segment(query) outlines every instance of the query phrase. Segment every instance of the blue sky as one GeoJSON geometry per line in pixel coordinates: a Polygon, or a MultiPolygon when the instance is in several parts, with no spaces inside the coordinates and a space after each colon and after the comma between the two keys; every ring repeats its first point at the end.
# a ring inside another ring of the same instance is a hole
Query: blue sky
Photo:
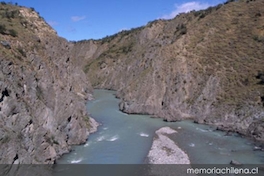
{"type": "Polygon", "coordinates": [[[84,39],[99,39],[105,37],[105,36],[114,34],[122,30],[126,30],[144,25],[151,21],[161,18],[168,19],[172,18],[180,12],[186,12],[195,9],[202,9],[225,2],[227,0],[108,0],[110,1],[102,0],[76,0],[72,1],[58,0],[14,0],[13,3],[17,2],[18,4],[23,6],[32,7],[57,31],[58,35],[67,39],[76,41],[84,39]]]}

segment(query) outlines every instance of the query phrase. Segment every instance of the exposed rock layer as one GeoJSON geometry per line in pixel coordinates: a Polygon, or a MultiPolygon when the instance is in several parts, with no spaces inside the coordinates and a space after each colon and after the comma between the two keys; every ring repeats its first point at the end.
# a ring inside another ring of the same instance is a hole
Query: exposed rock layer
{"type": "Polygon", "coordinates": [[[32,9],[10,5],[5,5],[1,4],[1,33],[0,35],[1,43],[7,43],[9,47],[4,44],[0,45],[0,164],[22,164],[53,163],[60,156],[65,153],[70,151],[70,145],[79,144],[85,142],[90,132],[95,130],[96,122],[87,115],[85,104],[87,100],[91,97],[91,87],[88,83],[86,76],[80,69],[73,64],[73,58],[69,57],[72,46],[64,39],[58,37],[53,29],[32,9]]]}
{"type": "Polygon", "coordinates": [[[118,96],[122,98],[120,109],[128,113],[146,113],[161,117],[169,121],[185,119],[193,119],[200,123],[214,124],[223,129],[235,131],[253,137],[258,140],[264,141],[263,121],[264,117],[263,105],[264,99],[264,71],[263,67],[264,43],[264,31],[263,27],[264,19],[264,0],[251,1],[241,0],[209,8],[201,11],[182,14],[171,20],[159,20],[148,23],[146,26],[128,31],[123,31],[113,36],[107,37],[101,40],[92,40],[76,42],[73,51],[73,57],[78,58],[76,62],[82,65],[94,87],[118,90],[118,96]]]}

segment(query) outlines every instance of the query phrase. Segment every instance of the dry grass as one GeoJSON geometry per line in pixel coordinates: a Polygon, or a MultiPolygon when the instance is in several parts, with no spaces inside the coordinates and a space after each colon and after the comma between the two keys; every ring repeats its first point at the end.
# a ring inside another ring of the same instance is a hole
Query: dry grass
{"type": "MultiPolygon", "coordinates": [[[[171,108],[186,110],[186,106],[191,107],[197,105],[202,109],[207,106],[222,107],[230,107],[230,111],[234,108],[244,105],[262,106],[264,94],[264,84],[260,84],[261,79],[256,76],[260,73],[264,74],[264,7],[264,0],[258,0],[252,1],[244,0],[240,0],[223,4],[200,11],[181,14],[175,18],[170,20],[157,20],[149,23],[145,27],[123,33],[119,33],[113,36],[98,41],[98,47],[105,49],[99,56],[88,59],[85,69],[88,76],[94,85],[98,87],[109,87],[123,90],[124,97],[128,100],[136,100],[140,104],[145,104],[148,96],[141,94],[151,87],[147,95],[158,94],[159,100],[168,99],[171,108]],[[211,85],[210,79],[214,78],[220,82],[215,85],[211,85]],[[102,63],[107,64],[102,69],[101,65],[102,63]],[[156,72],[157,76],[152,76],[156,72]]],[[[152,105],[156,107],[160,106],[161,102],[152,105]]],[[[220,115],[223,110],[219,110],[220,115]]]]}

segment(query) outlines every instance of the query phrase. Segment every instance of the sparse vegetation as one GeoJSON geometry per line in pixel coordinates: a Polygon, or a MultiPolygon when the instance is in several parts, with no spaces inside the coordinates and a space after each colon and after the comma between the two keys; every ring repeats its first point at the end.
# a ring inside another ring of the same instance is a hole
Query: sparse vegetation
{"type": "Polygon", "coordinates": [[[7,135],[4,136],[0,138],[0,142],[3,144],[8,142],[9,140],[10,142],[10,137],[7,135]]]}
{"type": "Polygon", "coordinates": [[[13,37],[17,37],[18,35],[17,31],[13,29],[10,29],[8,30],[10,35],[13,37]]]}
{"type": "Polygon", "coordinates": [[[36,88],[36,95],[39,100],[42,100],[43,98],[43,93],[40,87],[38,85],[36,88]]]}
{"type": "Polygon", "coordinates": [[[26,52],[22,49],[24,48],[18,47],[17,49],[22,56],[25,57],[26,57],[26,52]]]}
{"type": "Polygon", "coordinates": [[[227,4],[231,2],[235,2],[237,0],[226,0],[228,1],[224,2],[224,4],[227,4]]]}
{"type": "MultiPolygon", "coordinates": [[[[85,67],[85,70],[93,85],[98,87],[105,86],[117,89],[121,87],[126,87],[121,90],[124,94],[129,93],[128,101],[140,100],[139,104],[144,104],[147,98],[153,96],[163,99],[157,95],[160,90],[156,87],[167,87],[165,98],[170,99],[173,106],[181,108],[175,101],[192,106],[199,103],[204,105],[210,101],[214,102],[210,106],[219,108],[215,111],[214,118],[221,118],[220,112],[222,107],[227,111],[232,111],[232,108],[243,107],[245,102],[255,104],[259,96],[264,97],[263,85],[264,79],[255,77],[257,70],[263,70],[263,42],[264,44],[263,32],[264,12],[262,6],[264,2],[258,1],[251,1],[248,5],[245,0],[236,2],[228,1],[226,5],[222,4],[202,10],[179,15],[173,19],[166,21],[156,21],[148,23],[146,27],[138,32],[132,30],[126,31],[126,35],[120,33],[106,39],[107,43],[103,48],[90,59],[85,67]],[[141,96],[136,92],[143,92],[149,92],[149,96],[141,96]],[[207,97],[203,97],[204,92],[210,92],[207,97]],[[160,73],[154,78],[152,73],[156,72],[160,73]],[[175,75],[179,77],[177,80],[174,79],[175,75]],[[184,101],[179,98],[185,96],[184,101]],[[133,47],[128,47],[130,42],[133,47]],[[153,89],[154,95],[150,93],[153,89]],[[150,91],[146,91],[147,86],[150,91]],[[111,82],[108,80],[115,80],[111,82]],[[189,86],[193,88],[188,89],[189,86]]],[[[173,111],[168,110],[172,115],[173,111]]]]}
{"type": "Polygon", "coordinates": [[[90,121],[90,117],[87,115],[82,117],[84,118],[83,119],[87,128],[90,129],[91,129],[92,125],[91,127],[90,121]]]}
{"type": "Polygon", "coordinates": [[[5,33],[6,31],[6,26],[4,24],[0,24],[0,33],[3,34],[7,34],[5,33]]]}
{"type": "Polygon", "coordinates": [[[254,40],[261,43],[261,42],[264,43],[264,36],[262,36],[254,35],[253,38],[254,40]]]}
{"type": "Polygon", "coordinates": [[[19,11],[17,10],[13,10],[5,9],[5,10],[1,12],[1,14],[2,18],[13,19],[17,17],[18,17],[19,11]]]}
{"type": "Polygon", "coordinates": [[[186,25],[182,24],[181,23],[180,27],[179,31],[180,29],[180,34],[183,35],[187,33],[187,30],[186,25]]]}

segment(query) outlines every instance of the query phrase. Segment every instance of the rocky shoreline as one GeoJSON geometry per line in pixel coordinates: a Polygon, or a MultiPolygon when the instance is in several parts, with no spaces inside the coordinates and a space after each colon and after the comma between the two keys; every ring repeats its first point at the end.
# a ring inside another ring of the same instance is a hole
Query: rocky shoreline
{"type": "MultiPolygon", "coordinates": [[[[104,39],[75,42],[70,42],[57,36],[56,31],[49,26],[34,10],[23,7],[0,4],[4,14],[16,12],[11,24],[8,17],[1,17],[1,22],[9,25],[5,27],[18,31],[17,35],[13,36],[4,31],[0,34],[1,39],[0,80],[0,164],[53,164],[58,157],[70,151],[70,146],[80,144],[86,141],[90,131],[94,131],[95,123],[88,115],[86,111],[85,102],[91,98],[92,88],[101,88],[114,89],[118,91],[117,96],[121,98],[120,110],[127,113],[149,114],[170,121],[192,119],[198,123],[214,125],[219,129],[239,133],[264,143],[264,95],[263,88],[264,84],[263,55],[262,31],[251,31],[252,27],[260,30],[263,19],[263,1],[253,1],[249,3],[240,1],[202,11],[183,14],[169,21],[159,20],[149,23],[144,27],[122,32],[104,39]],[[218,22],[226,21],[223,25],[219,28],[218,22]],[[237,24],[233,25],[239,16],[237,24]],[[230,33],[225,32],[228,27],[230,33]],[[244,26],[242,31],[239,26],[244,26]]],[[[149,159],[153,164],[160,163],[190,162],[187,155],[165,135],[177,132],[167,128],[156,131],[157,136],[153,143],[152,149],[149,154],[149,159]]],[[[262,150],[261,146],[255,149],[262,150]]]]}
{"type": "Polygon", "coordinates": [[[261,29],[264,18],[257,15],[251,15],[257,12],[264,15],[262,0],[248,1],[236,1],[210,8],[206,10],[182,14],[171,20],[157,20],[149,23],[145,26],[135,29],[118,33],[100,40],[94,40],[80,41],[74,44],[72,55],[78,61],[78,65],[82,67],[94,88],[112,89],[117,90],[117,96],[121,98],[120,109],[124,112],[134,114],[149,114],[153,116],[162,118],[168,121],[176,121],[190,119],[205,124],[214,125],[221,129],[233,131],[250,137],[260,142],[264,143],[264,95],[263,88],[264,84],[263,55],[263,42],[256,39],[263,34],[259,31],[252,31],[252,27],[256,29],[261,29]],[[219,29],[219,23],[225,22],[219,29]],[[231,33],[224,32],[227,28],[231,33]]]}

